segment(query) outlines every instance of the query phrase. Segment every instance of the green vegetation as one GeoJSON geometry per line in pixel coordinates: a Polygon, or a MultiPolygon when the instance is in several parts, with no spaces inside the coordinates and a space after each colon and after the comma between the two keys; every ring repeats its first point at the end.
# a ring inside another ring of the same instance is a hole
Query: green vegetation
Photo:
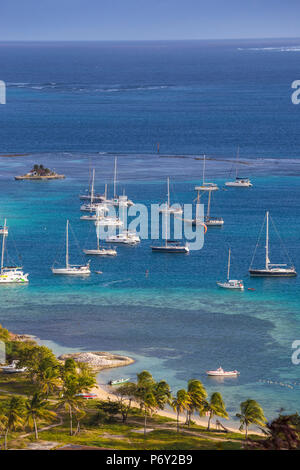
{"type": "Polygon", "coordinates": [[[39,176],[46,176],[54,174],[49,168],[46,168],[42,165],[35,164],[33,167],[33,170],[32,168],[31,173],[35,173],[39,176]]]}
{"type": "MultiPolygon", "coordinates": [[[[83,394],[89,392],[95,384],[95,376],[86,364],[78,363],[73,359],[68,359],[63,363],[57,359],[50,349],[44,346],[39,346],[33,341],[23,341],[0,326],[0,337],[5,342],[9,360],[17,360],[20,367],[26,367],[26,372],[18,375],[6,375],[0,372],[0,440],[3,448],[24,448],[33,440],[47,440],[64,444],[71,443],[117,449],[242,449],[244,441],[241,434],[210,430],[212,419],[216,416],[228,418],[225,405],[220,393],[213,393],[209,401],[203,384],[197,379],[190,380],[187,384],[187,389],[178,390],[173,397],[168,384],[165,380],[156,381],[148,370],[137,374],[137,381],[126,383],[114,389],[114,399],[102,400],[84,400],[83,394]],[[202,416],[208,412],[208,427],[195,425],[192,421],[193,414],[197,413],[202,416]],[[170,405],[177,414],[177,420],[156,414],[164,409],[170,405]],[[186,423],[182,425],[179,435],[181,413],[186,413],[186,423]]],[[[241,430],[245,427],[247,440],[249,423],[264,426],[265,420],[261,407],[252,399],[241,404],[241,413],[237,415],[241,422],[241,430]]],[[[254,435],[253,446],[262,445],[263,439],[254,435]]]]}
{"type": "Polygon", "coordinates": [[[207,413],[208,413],[208,422],[207,431],[210,431],[210,426],[211,420],[214,416],[218,416],[227,419],[229,418],[222,397],[220,393],[216,392],[211,395],[211,397],[210,401],[205,401],[202,406],[202,409],[200,409],[200,415],[203,416],[207,413]]]}
{"type": "Polygon", "coordinates": [[[248,436],[248,428],[250,424],[255,424],[259,426],[264,427],[267,420],[266,419],[262,407],[254,400],[248,399],[240,404],[240,408],[241,412],[235,415],[240,419],[241,426],[240,424],[240,430],[245,429],[245,437],[247,442],[248,436]]]}

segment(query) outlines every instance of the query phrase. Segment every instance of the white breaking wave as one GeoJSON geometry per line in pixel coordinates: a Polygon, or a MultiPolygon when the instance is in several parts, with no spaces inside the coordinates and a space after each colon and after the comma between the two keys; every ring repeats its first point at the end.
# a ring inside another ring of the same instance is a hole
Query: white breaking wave
{"type": "Polygon", "coordinates": [[[300,45],[296,46],[291,46],[271,47],[261,47],[241,48],[237,48],[238,50],[243,51],[264,51],[283,52],[300,52],[300,45]]]}

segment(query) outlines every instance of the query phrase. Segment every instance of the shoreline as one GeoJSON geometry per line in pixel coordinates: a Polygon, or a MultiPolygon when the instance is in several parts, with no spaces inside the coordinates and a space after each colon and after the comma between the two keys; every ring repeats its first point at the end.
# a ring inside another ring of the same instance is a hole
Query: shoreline
{"type": "MultiPolygon", "coordinates": [[[[131,365],[135,363],[134,359],[128,356],[122,356],[119,354],[112,352],[98,352],[98,353],[108,357],[121,358],[118,363],[106,364],[95,367],[93,372],[97,374],[97,384],[89,390],[96,395],[99,400],[109,400],[114,401],[118,399],[113,392],[107,390],[98,382],[101,371],[119,367],[123,367],[131,365]]],[[[18,334],[10,332],[12,336],[20,341],[33,341],[40,345],[43,341],[41,339],[35,336],[27,334],[18,334]]],[[[78,351],[71,353],[64,353],[59,355],[54,352],[58,360],[63,360],[63,356],[66,360],[69,356],[75,358],[83,354],[94,354],[87,351],[78,351]]],[[[158,410],[155,414],[159,416],[167,417],[176,421],[177,417],[176,412],[170,409],[171,410],[158,410]]],[[[242,437],[246,434],[242,431],[240,431],[238,427],[232,426],[232,424],[227,425],[226,420],[222,419],[221,424],[230,432],[240,434],[242,437]]],[[[193,415],[192,419],[196,424],[206,428],[208,419],[206,418],[193,415]]],[[[255,434],[260,436],[264,435],[262,431],[250,429],[249,433],[255,434]]],[[[179,417],[179,422],[184,424],[186,419],[185,415],[181,414],[179,417]]],[[[211,430],[217,430],[215,422],[211,422],[211,430]]],[[[139,408],[139,404],[132,400],[132,406],[139,408]]]]}
{"type": "MultiPolygon", "coordinates": [[[[114,393],[110,392],[106,390],[98,384],[90,390],[101,400],[108,400],[114,401],[117,399],[114,393]]],[[[176,421],[177,417],[176,412],[169,410],[159,410],[155,415],[161,416],[173,419],[176,421]]],[[[241,434],[242,437],[246,434],[244,432],[239,430],[238,427],[233,427],[232,425],[226,426],[226,420],[221,420],[223,426],[230,432],[241,434]]],[[[192,420],[198,425],[202,426],[206,428],[208,419],[192,415],[192,420]]],[[[253,433],[260,436],[264,435],[260,430],[256,430],[250,429],[249,434],[253,433]]],[[[185,424],[186,416],[182,414],[179,417],[179,422],[185,424]]],[[[139,408],[139,403],[132,401],[132,406],[139,408]]],[[[217,430],[215,423],[211,423],[211,430],[217,430]]]]}

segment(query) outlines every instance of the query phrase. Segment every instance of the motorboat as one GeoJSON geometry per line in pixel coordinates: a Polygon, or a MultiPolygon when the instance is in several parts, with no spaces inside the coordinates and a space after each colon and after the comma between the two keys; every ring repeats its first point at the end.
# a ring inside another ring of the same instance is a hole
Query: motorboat
{"type": "Polygon", "coordinates": [[[216,370],[212,370],[206,371],[206,373],[208,376],[221,377],[235,377],[241,374],[237,370],[231,371],[224,371],[222,367],[220,367],[216,370]]]}

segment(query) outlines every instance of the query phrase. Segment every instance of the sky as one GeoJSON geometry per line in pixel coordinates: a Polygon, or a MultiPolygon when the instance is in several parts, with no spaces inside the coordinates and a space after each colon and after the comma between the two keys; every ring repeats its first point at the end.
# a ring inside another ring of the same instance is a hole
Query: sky
{"type": "Polygon", "coordinates": [[[219,39],[300,37],[299,15],[300,11],[300,0],[132,0],[0,0],[0,41],[13,40],[19,41],[28,40],[161,40],[180,39],[219,39]]]}

